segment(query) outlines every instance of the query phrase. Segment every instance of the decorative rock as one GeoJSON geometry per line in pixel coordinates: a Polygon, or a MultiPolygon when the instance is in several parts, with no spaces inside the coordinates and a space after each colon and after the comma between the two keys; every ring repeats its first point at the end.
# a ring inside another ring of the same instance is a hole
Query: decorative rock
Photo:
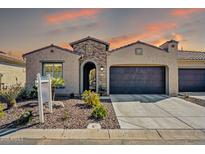
{"type": "Polygon", "coordinates": [[[98,123],[91,123],[89,124],[88,124],[87,128],[90,129],[101,129],[101,125],[98,123]]]}
{"type": "Polygon", "coordinates": [[[65,107],[63,102],[59,101],[53,101],[53,107],[56,108],[64,108],[65,107]]]}

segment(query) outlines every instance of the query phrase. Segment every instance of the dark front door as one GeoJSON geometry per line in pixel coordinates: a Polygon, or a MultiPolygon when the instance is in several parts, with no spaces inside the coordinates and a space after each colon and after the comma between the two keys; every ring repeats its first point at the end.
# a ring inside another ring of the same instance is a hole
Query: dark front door
{"type": "Polygon", "coordinates": [[[179,91],[182,92],[205,92],[205,69],[179,69],[179,91]]]}
{"type": "Polygon", "coordinates": [[[165,92],[165,67],[158,67],[152,66],[154,67],[146,66],[114,66],[110,68],[110,93],[113,94],[164,94],[165,92]]]}

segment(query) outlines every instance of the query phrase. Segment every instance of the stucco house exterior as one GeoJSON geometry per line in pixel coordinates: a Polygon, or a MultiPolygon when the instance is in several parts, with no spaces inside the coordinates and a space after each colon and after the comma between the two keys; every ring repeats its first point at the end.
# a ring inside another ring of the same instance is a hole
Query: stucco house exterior
{"type": "Polygon", "coordinates": [[[161,94],[176,95],[182,91],[205,91],[205,53],[192,51],[182,51],[178,50],[178,42],[174,40],[168,41],[158,47],[139,41],[111,50],[109,50],[109,43],[92,37],[87,37],[71,43],[70,44],[73,50],[66,49],[52,44],[46,47],[29,52],[23,55],[26,61],[26,86],[33,86],[37,73],[44,75],[50,74],[55,77],[62,77],[65,81],[65,86],[58,89],[59,94],[69,95],[70,93],[81,94],[84,90],[89,89],[96,91],[104,95],[115,94],[161,94]]]}
{"type": "Polygon", "coordinates": [[[6,88],[12,85],[17,84],[17,83],[22,85],[23,87],[25,84],[26,70],[25,65],[25,61],[24,61],[21,59],[17,58],[13,56],[11,56],[4,52],[0,51],[0,89],[6,88]]]}

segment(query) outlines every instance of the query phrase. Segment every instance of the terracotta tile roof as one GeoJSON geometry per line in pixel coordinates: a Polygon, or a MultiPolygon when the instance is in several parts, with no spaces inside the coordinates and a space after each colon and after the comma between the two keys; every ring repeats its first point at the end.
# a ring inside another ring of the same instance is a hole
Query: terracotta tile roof
{"type": "Polygon", "coordinates": [[[22,58],[18,58],[7,54],[8,53],[2,52],[0,52],[0,61],[3,62],[12,63],[16,63],[24,65],[25,63],[25,62],[22,58]]]}
{"type": "Polygon", "coordinates": [[[97,39],[93,37],[88,36],[88,37],[75,41],[70,43],[71,47],[73,47],[73,45],[74,45],[87,40],[92,40],[103,44],[106,45],[107,49],[108,49],[110,44],[104,41],[97,39]]]}
{"type": "Polygon", "coordinates": [[[57,46],[53,44],[50,45],[45,47],[35,50],[28,52],[24,54],[23,55],[24,58],[25,56],[39,51],[52,47],[56,47],[55,48],[63,50],[67,52],[69,52],[73,54],[79,55],[77,52],[64,48],[57,46]]]}
{"type": "Polygon", "coordinates": [[[188,51],[182,50],[184,51],[180,50],[178,52],[178,59],[181,60],[205,60],[205,52],[197,51],[188,51]]]}

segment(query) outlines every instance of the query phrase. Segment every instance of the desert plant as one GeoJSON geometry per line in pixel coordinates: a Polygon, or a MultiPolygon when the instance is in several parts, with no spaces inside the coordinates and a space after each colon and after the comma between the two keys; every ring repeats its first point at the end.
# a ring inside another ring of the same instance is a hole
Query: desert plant
{"type": "Polygon", "coordinates": [[[7,108],[10,108],[16,105],[16,99],[18,96],[22,88],[21,88],[20,84],[15,84],[17,85],[14,85],[5,90],[0,91],[0,96],[2,101],[3,100],[6,104],[7,102],[7,108]]]}
{"type": "Polygon", "coordinates": [[[30,92],[30,98],[34,99],[38,97],[38,95],[37,86],[35,84],[32,88],[32,90],[30,92]]]}
{"type": "Polygon", "coordinates": [[[30,97],[31,90],[30,92],[29,89],[25,87],[23,87],[20,91],[18,95],[17,100],[23,100],[31,98],[30,97]]]}
{"type": "Polygon", "coordinates": [[[85,90],[82,95],[82,98],[86,104],[93,107],[101,105],[100,98],[98,94],[89,90],[85,90]]]}
{"type": "Polygon", "coordinates": [[[107,116],[107,112],[106,108],[102,105],[101,105],[94,107],[92,112],[92,116],[97,119],[103,119],[107,116]]]}
{"type": "Polygon", "coordinates": [[[20,117],[17,122],[18,125],[24,125],[30,122],[31,121],[33,116],[32,111],[25,111],[20,117]]]}
{"type": "Polygon", "coordinates": [[[69,119],[69,113],[66,111],[64,111],[63,115],[61,119],[63,120],[61,121],[65,121],[69,119]]]}
{"type": "Polygon", "coordinates": [[[4,115],[4,106],[0,101],[0,117],[1,119],[4,115]]]}
{"type": "Polygon", "coordinates": [[[52,91],[52,95],[53,101],[55,98],[56,87],[57,88],[63,86],[64,86],[64,80],[61,78],[52,78],[52,84],[51,82],[52,91]]]}

